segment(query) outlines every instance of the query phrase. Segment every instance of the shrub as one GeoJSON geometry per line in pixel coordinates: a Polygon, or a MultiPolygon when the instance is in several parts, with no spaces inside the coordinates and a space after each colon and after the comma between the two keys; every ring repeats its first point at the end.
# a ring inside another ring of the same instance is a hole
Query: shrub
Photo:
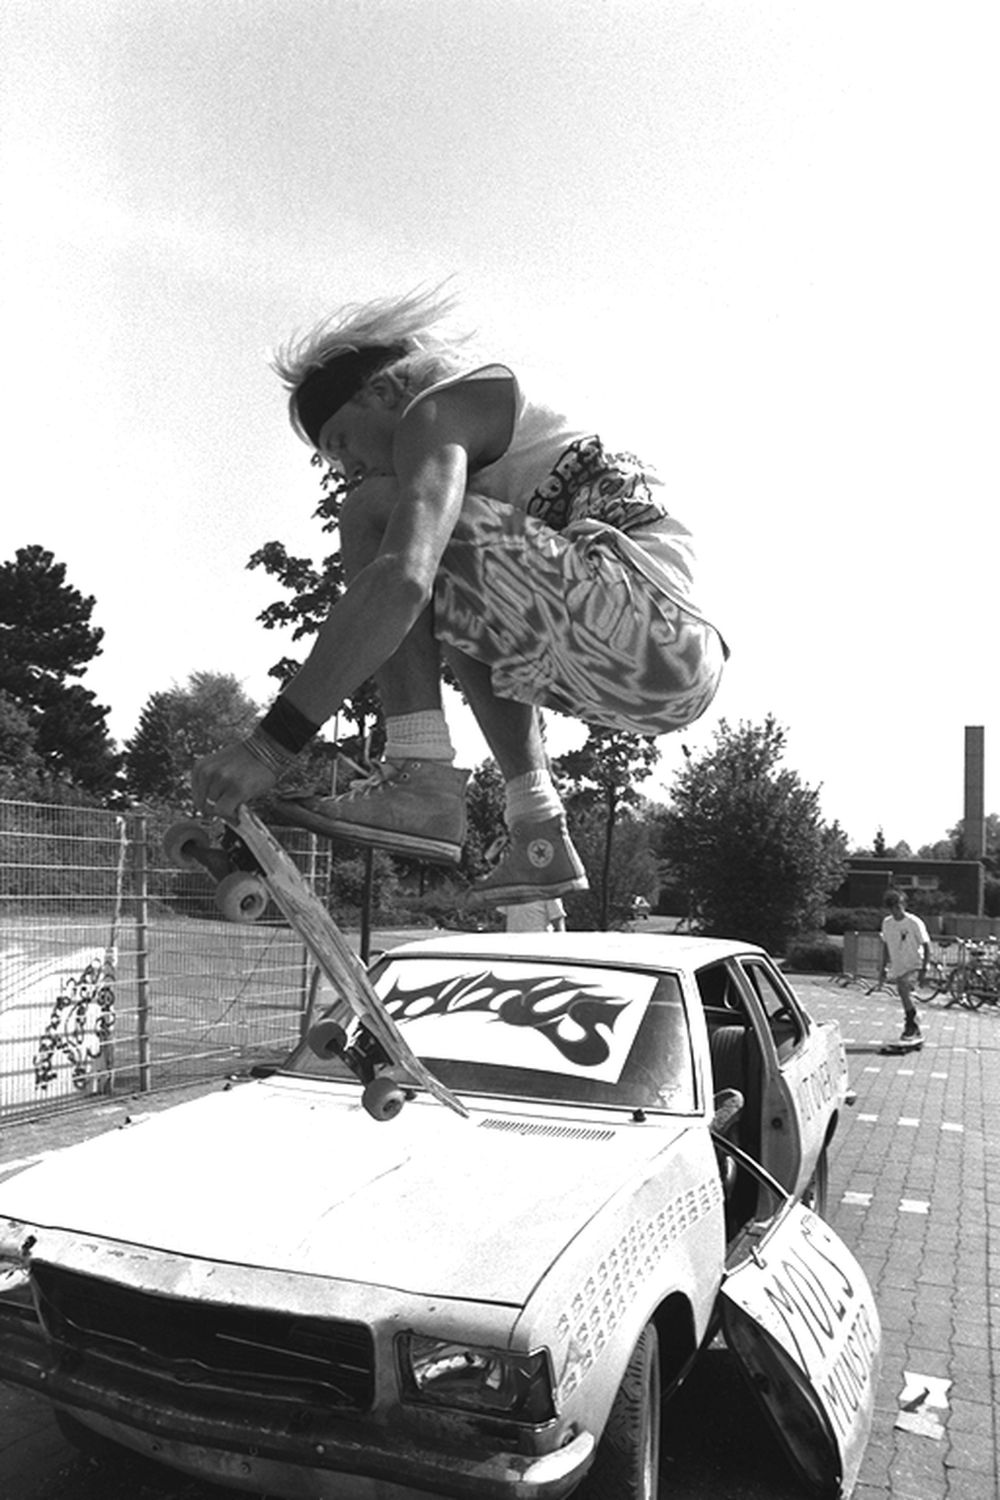
{"type": "Polygon", "coordinates": [[[886,912],[885,908],[875,907],[831,907],[827,911],[824,923],[824,931],[828,934],[841,935],[848,931],[878,931],[886,912]]]}
{"type": "Polygon", "coordinates": [[[784,967],[788,970],[801,973],[839,973],[842,966],[842,949],[823,934],[810,934],[795,938],[788,945],[784,967]]]}
{"type": "Polygon", "coordinates": [[[496,908],[490,906],[470,904],[468,886],[464,881],[445,878],[437,883],[420,897],[411,898],[408,904],[410,913],[419,920],[429,922],[436,926],[452,930],[479,931],[495,930],[503,927],[503,920],[496,908]]]}

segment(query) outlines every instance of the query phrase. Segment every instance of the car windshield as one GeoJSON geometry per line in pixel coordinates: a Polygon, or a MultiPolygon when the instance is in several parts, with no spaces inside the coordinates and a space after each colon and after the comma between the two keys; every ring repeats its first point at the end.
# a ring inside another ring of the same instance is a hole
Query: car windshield
{"type": "MultiPolygon", "coordinates": [[[[372,973],[373,984],[412,1049],[445,1084],[455,1092],[690,1114],[696,1105],[691,1044],[680,984],[676,974],[534,958],[501,959],[412,955],[396,958],[388,954],[372,973]]],[[[352,1077],[340,1060],[322,1061],[303,1045],[289,1062],[292,1071],[313,1076],[352,1077]]]]}

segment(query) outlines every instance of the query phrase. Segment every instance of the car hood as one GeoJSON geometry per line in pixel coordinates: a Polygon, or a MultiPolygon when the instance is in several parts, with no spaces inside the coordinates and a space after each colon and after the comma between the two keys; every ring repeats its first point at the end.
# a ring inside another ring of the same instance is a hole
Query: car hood
{"type": "Polygon", "coordinates": [[[360,1107],[358,1090],[278,1078],[216,1093],[58,1153],[0,1185],[0,1217],[202,1259],[389,1287],[419,1295],[466,1298],[521,1306],[548,1265],[626,1179],[669,1146],[691,1121],[662,1119],[646,1124],[479,1112],[466,1121],[423,1099],[410,1103],[394,1121],[376,1124],[360,1107]]]}

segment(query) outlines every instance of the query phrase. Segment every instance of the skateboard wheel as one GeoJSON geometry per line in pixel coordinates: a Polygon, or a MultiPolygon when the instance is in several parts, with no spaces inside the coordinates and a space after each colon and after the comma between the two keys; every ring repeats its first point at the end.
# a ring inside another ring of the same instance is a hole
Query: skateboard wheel
{"type": "Polygon", "coordinates": [[[174,867],[187,868],[199,868],[199,863],[190,850],[197,848],[207,849],[212,846],[211,837],[202,824],[190,819],[177,822],[168,829],[163,840],[164,854],[169,864],[174,867]]]}
{"type": "Polygon", "coordinates": [[[216,893],[216,904],[225,918],[230,921],[248,923],[258,920],[263,914],[268,904],[268,894],[259,877],[238,870],[219,882],[216,893]]]}
{"type": "Polygon", "coordinates": [[[402,1087],[386,1077],[376,1077],[364,1089],[362,1096],[363,1108],[377,1121],[387,1121],[398,1115],[406,1101],[406,1094],[402,1087]]]}
{"type": "Polygon", "coordinates": [[[344,1028],[334,1020],[327,1019],[320,1021],[310,1028],[307,1038],[310,1049],[320,1058],[327,1059],[341,1056],[346,1049],[348,1042],[347,1034],[344,1028]]]}

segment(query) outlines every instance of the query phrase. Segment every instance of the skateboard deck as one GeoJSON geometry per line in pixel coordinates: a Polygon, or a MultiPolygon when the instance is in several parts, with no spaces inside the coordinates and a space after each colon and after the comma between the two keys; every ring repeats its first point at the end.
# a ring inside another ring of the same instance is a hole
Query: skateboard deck
{"type": "Polygon", "coordinates": [[[921,1050],[924,1044],[924,1038],[920,1037],[910,1040],[893,1042],[884,1044],[879,1050],[882,1055],[899,1055],[921,1050]]]}
{"type": "Polygon", "coordinates": [[[365,1086],[361,1102],[375,1119],[387,1120],[398,1114],[407,1097],[405,1083],[389,1074],[391,1068],[402,1072],[447,1107],[466,1118],[468,1113],[461,1101],[427,1069],[412,1051],[373,988],[366,971],[324,905],[313,892],[285,849],[252,811],[241,805],[234,819],[228,820],[222,845],[213,843],[205,825],[192,820],[173,825],[163,841],[170,862],[204,867],[218,883],[217,903],[228,920],[251,921],[259,919],[271,898],[302,939],[339,999],[309,1031],[306,1041],[320,1058],[340,1057],[365,1086]]]}

